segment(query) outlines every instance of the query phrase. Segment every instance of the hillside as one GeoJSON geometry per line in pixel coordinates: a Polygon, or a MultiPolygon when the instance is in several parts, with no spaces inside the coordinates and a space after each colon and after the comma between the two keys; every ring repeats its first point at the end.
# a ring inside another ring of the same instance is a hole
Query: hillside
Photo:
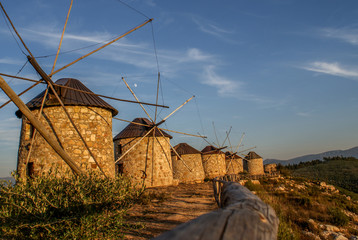
{"type": "Polygon", "coordinates": [[[345,150],[334,150],[321,153],[317,154],[311,154],[298,157],[287,160],[269,159],[264,160],[264,164],[277,163],[279,163],[283,165],[293,164],[297,164],[301,162],[305,162],[314,160],[319,159],[317,160],[321,160],[325,159],[323,158],[340,156],[345,157],[353,157],[358,158],[358,146],[345,150]]]}
{"type": "Polygon", "coordinates": [[[339,157],[341,158],[336,158],[314,165],[296,169],[292,171],[292,175],[295,176],[303,177],[314,180],[324,181],[328,183],[348,190],[353,192],[358,193],[358,159],[354,158],[343,158],[339,157]]]}
{"type": "Polygon", "coordinates": [[[273,207],[280,220],[278,232],[278,240],[327,240],[334,239],[339,240],[357,239],[358,231],[358,205],[356,201],[352,201],[350,197],[343,194],[334,187],[323,182],[312,181],[308,179],[288,176],[284,177],[261,179],[259,185],[249,181],[244,185],[255,193],[265,202],[273,207]]]}

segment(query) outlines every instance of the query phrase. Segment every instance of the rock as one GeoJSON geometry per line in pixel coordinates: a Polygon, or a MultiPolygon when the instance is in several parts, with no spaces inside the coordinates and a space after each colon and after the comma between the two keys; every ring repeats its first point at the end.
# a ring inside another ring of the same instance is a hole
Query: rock
{"type": "Polygon", "coordinates": [[[338,232],[341,230],[337,227],[332,225],[324,225],[324,229],[330,232],[338,232]]]}
{"type": "Polygon", "coordinates": [[[318,225],[313,219],[309,219],[308,222],[309,225],[311,229],[319,230],[318,229],[318,225]]]}
{"type": "Polygon", "coordinates": [[[254,184],[260,184],[260,181],[258,180],[252,180],[250,181],[254,184]]]}
{"type": "Polygon", "coordinates": [[[348,240],[348,238],[347,238],[343,235],[339,233],[335,235],[333,239],[334,240],[348,240]]]}
{"type": "Polygon", "coordinates": [[[284,186],[282,185],[280,185],[280,186],[276,188],[276,190],[281,191],[285,191],[286,190],[284,186]]]}
{"type": "Polygon", "coordinates": [[[311,239],[317,240],[321,240],[321,238],[313,233],[308,231],[302,231],[302,234],[305,236],[310,238],[311,239]]]}

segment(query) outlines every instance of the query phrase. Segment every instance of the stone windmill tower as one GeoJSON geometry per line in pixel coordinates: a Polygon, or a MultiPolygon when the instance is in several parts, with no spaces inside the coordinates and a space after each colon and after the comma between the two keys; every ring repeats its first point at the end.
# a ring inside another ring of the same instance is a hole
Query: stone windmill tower
{"type": "MultiPolygon", "coordinates": [[[[69,88],[55,87],[57,93],[67,110],[74,123],[77,127],[86,143],[86,145],[83,143],[61,106],[59,102],[51,91],[47,94],[45,90],[26,104],[34,115],[38,116],[42,105],[43,105],[40,121],[46,127],[49,132],[53,132],[62,146],[77,164],[79,167],[85,171],[93,170],[98,171],[102,171],[108,176],[114,177],[114,165],[112,137],[112,118],[119,112],[103,100],[97,96],[90,94],[92,92],[78,80],[70,78],[64,78],[55,82],[54,84],[69,88]]],[[[17,165],[17,170],[20,175],[36,176],[42,173],[54,172],[61,176],[71,172],[69,168],[62,159],[43,138],[42,136],[33,136],[34,132],[34,128],[21,111],[17,111],[16,116],[22,119],[22,123],[17,165]]]]}
{"type": "MultiPolygon", "coordinates": [[[[43,70],[15,27],[1,3],[1,9],[4,13],[5,19],[16,35],[16,41],[19,41],[24,49],[23,53],[27,56],[28,61],[42,79],[36,80],[2,73],[3,76],[30,81],[35,83],[18,95],[11,88],[0,75],[0,87],[11,100],[4,104],[0,108],[12,101],[19,109],[18,116],[23,118],[18,161],[18,172],[23,175],[27,172],[31,175],[36,175],[40,172],[47,172],[52,168],[48,165],[54,165],[57,175],[64,175],[67,170],[77,174],[85,173],[84,169],[99,169],[103,175],[114,176],[113,158],[113,142],[108,140],[107,135],[108,131],[100,128],[105,125],[111,129],[111,121],[108,117],[117,114],[116,110],[95,95],[77,81],[71,80],[60,80],[57,84],[52,81],[54,75],[115,42],[152,21],[152,18],[125,33],[105,43],[97,48],[69,63],[55,70],[56,64],[61,48],[63,39],[73,2],[71,1],[59,44],[51,72],[47,73],[43,70]],[[41,83],[47,84],[47,89],[43,94],[38,96],[26,106],[19,96],[41,83]],[[86,149],[81,148],[74,138],[73,129],[86,149]],[[103,134],[92,129],[93,126],[103,130],[103,134]],[[39,139],[43,139],[46,141],[36,140],[36,134],[40,135],[39,139]],[[63,114],[60,113],[58,106],[62,106],[63,114]],[[67,117],[69,123],[64,120],[63,116],[67,117]],[[92,110],[92,114],[85,113],[92,110]],[[111,154],[112,157],[103,157],[111,154]],[[110,146],[108,150],[104,145],[110,146]],[[46,142],[51,147],[47,148],[46,142]],[[32,151],[37,147],[38,151],[32,151]],[[62,163],[57,159],[63,159],[62,163]],[[44,114],[45,120],[41,119],[44,114]],[[101,121],[107,122],[104,125],[101,121]],[[73,127],[71,131],[69,125],[73,127]],[[99,147],[97,151],[94,147],[99,147]],[[78,155],[82,155],[80,160],[78,155]],[[85,94],[77,94],[80,92],[85,94]]],[[[115,100],[133,102],[126,100],[108,97],[115,100]]]]}
{"type": "Polygon", "coordinates": [[[130,123],[126,128],[117,135],[114,139],[116,151],[116,162],[119,171],[131,177],[135,183],[143,182],[146,187],[166,186],[173,184],[173,171],[170,148],[184,163],[184,161],[170,143],[171,136],[165,131],[203,138],[203,136],[194,135],[162,128],[159,126],[162,124],[171,116],[192,99],[195,97],[193,96],[187,100],[164,118],[159,119],[157,112],[160,76],[158,72],[157,98],[156,97],[155,112],[154,118],[150,116],[124,78],[122,79],[147,116],[149,118],[137,118],[132,121],[128,121],[121,119],[117,119],[130,123]],[[135,163],[136,167],[130,171],[130,163],[135,163]],[[139,155],[141,156],[137,159],[135,158],[139,155]]]}
{"type": "Polygon", "coordinates": [[[228,151],[226,152],[225,152],[226,170],[226,174],[237,174],[243,172],[243,159],[238,155],[229,151],[228,151]]]}
{"type": "Polygon", "coordinates": [[[220,150],[220,149],[215,147],[211,145],[204,147],[204,149],[200,152],[202,152],[202,160],[206,178],[213,178],[219,176],[225,175],[226,174],[226,170],[225,153],[220,150]]]}
{"type": "Polygon", "coordinates": [[[113,139],[115,147],[115,155],[116,159],[121,158],[117,163],[117,171],[119,174],[123,174],[131,178],[133,182],[138,184],[144,182],[145,186],[150,187],[173,185],[173,178],[170,147],[169,140],[173,137],[163,131],[159,132],[160,130],[156,129],[152,131],[152,134],[148,134],[152,127],[152,122],[145,118],[136,118],[119,133],[113,139]],[[123,155],[126,151],[129,154],[123,155]]]}
{"type": "Polygon", "coordinates": [[[202,157],[201,152],[186,143],[180,143],[174,147],[179,156],[172,151],[172,159],[173,167],[174,179],[178,179],[180,183],[199,183],[204,182],[205,174],[202,162],[202,157]]]}
{"type": "Polygon", "coordinates": [[[260,175],[264,174],[263,159],[263,158],[256,153],[252,151],[248,153],[244,159],[244,170],[245,170],[251,175],[260,175]]]}

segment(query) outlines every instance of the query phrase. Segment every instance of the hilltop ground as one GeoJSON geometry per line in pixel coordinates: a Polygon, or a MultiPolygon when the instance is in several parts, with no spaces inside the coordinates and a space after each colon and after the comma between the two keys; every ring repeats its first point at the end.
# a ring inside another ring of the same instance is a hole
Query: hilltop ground
{"type": "Polygon", "coordinates": [[[218,208],[213,196],[212,185],[211,181],[200,184],[180,184],[176,186],[148,189],[145,193],[140,204],[134,205],[128,212],[127,218],[130,223],[138,225],[138,229],[132,229],[126,232],[126,239],[149,239],[171,229],[180,224],[188,221],[218,208]]]}
{"type": "MultiPolygon", "coordinates": [[[[297,240],[301,239],[305,240],[334,239],[338,240],[357,239],[358,231],[358,203],[352,200],[348,197],[342,194],[334,187],[323,182],[316,182],[305,179],[286,177],[281,177],[270,179],[262,179],[260,184],[255,184],[252,182],[246,182],[246,186],[256,194],[264,201],[272,206],[275,210],[280,219],[279,233],[278,240],[297,240]]],[[[173,228],[182,223],[195,218],[200,215],[211,211],[217,209],[213,195],[211,182],[201,184],[172,186],[164,188],[150,189],[141,204],[136,204],[129,210],[127,218],[130,223],[137,224],[138,228],[126,232],[126,239],[149,239],[173,228]]]]}

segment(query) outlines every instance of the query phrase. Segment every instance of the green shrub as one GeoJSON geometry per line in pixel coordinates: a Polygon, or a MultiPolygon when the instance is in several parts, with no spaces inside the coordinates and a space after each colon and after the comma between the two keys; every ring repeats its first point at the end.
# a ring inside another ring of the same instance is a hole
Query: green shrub
{"type": "Polygon", "coordinates": [[[250,180],[249,180],[245,183],[245,187],[249,189],[251,191],[255,191],[257,192],[264,191],[264,187],[260,184],[255,184],[250,180]]]}
{"type": "Polygon", "coordinates": [[[292,228],[290,223],[287,222],[281,218],[280,217],[280,221],[278,229],[278,233],[277,240],[299,240],[298,234],[294,232],[292,228]]]}
{"type": "Polygon", "coordinates": [[[343,226],[347,225],[349,221],[349,217],[342,212],[339,208],[330,208],[329,210],[330,218],[330,222],[335,225],[338,226],[343,226]]]}
{"type": "Polygon", "coordinates": [[[122,235],[123,228],[132,227],[127,225],[123,219],[125,212],[134,202],[142,192],[142,189],[137,189],[133,187],[128,179],[122,177],[106,179],[95,174],[90,174],[83,176],[75,176],[64,178],[58,178],[48,175],[26,180],[15,185],[5,184],[0,185],[0,238],[23,239],[55,239],[74,238],[78,239],[89,238],[110,238],[112,235],[119,239],[122,235]]]}

